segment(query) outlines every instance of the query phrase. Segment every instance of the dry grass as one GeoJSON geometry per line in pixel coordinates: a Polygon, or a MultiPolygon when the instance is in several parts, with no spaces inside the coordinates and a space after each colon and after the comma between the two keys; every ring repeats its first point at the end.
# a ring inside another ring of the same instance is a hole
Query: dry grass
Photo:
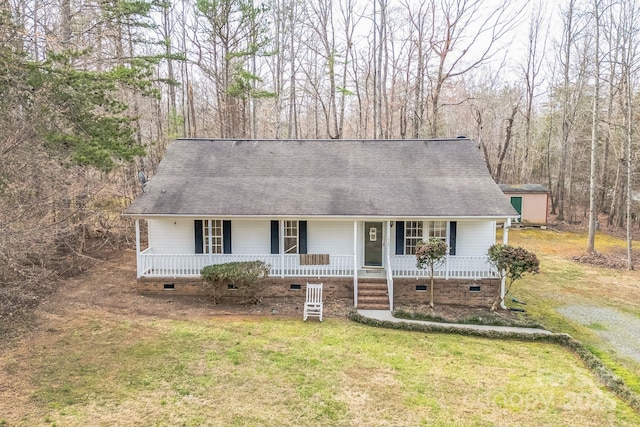
{"type": "MultiPolygon", "coordinates": [[[[529,316],[549,329],[558,332],[566,332],[583,342],[633,389],[640,394],[640,363],[615,352],[596,332],[598,328],[579,324],[570,320],[558,313],[557,308],[569,305],[586,305],[613,308],[640,318],[640,271],[632,271],[581,264],[574,261],[573,257],[583,255],[587,245],[587,234],[528,229],[530,230],[511,230],[509,237],[510,244],[522,246],[529,250],[536,252],[541,262],[540,274],[528,277],[513,286],[512,295],[529,303],[526,307],[529,316]]],[[[626,243],[621,239],[598,233],[596,237],[596,249],[603,254],[618,255],[624,252],[626,243]]]]}
{"type": "Polygon", "coordinates": [[[31,347],[18,347],[0,357],[3,372],[0,389],[9,392],[0,394],[0,419],[8,425],[48,425],[71,426],[100,425],[134,426],[266,425],[413,425],[638,425],[640,418],[601,387],[590,372],[564,348],[548,344],[490,340],[452,335],[425,334],[372,328],[333,318],[322,323],[295,320],[260,318],[235,319],[215,318],[182,321],[166,319],[127,319],[108,316],[98,312],[86,312],[73,320],[62,319],[42,335],[31,338],[31,347]]]}
{"type": "MultiPolygon", "coordinates": [[[[377,329],[331,318],[322,323],[264,317],[212,316],[208,304],[190,304],[139,297],[124,284],[133,278],[131,258],[103,265],[92,274],[67,286],[42,314],[41,323],[34,332],[0,352],[0,426],[91,426],[312,425],[384,426],[389,425],[640,425],[640,417],[609,393],[573,354],[556,345],[377,329]]],[[[525,279],[515,290],[517,298],[528,301],[529,315],[552,329],[567,332],[582,340],[632,386],[640,369],[612,353],[597,336],[598,325],[579,326],[554,311],[569,300],[603,304],[639,314],[638,273],[603,269],[574,263],[569,257],[581,254],[583,237],[549,231],[512,231],[510,241],[537,252],[542,262],[542,274],[525,279]]],[[[614,251],[619,242],[606,240],[614,251]]],[[[599,235],[598,248],[606,247],[599,235]]]]}

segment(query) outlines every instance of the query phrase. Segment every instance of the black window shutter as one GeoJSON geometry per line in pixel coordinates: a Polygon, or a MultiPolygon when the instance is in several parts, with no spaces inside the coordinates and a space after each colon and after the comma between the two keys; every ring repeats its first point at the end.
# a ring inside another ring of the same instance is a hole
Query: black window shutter
{"type": "Polygon", "coordinates": [[[450,245],[449,254],[452,255],[456,255],[456,244],[457,226],[457,222],[455,221],[450,221],[449,224],[449,247],[450,245]]]}
{"type": "Polygon", "coordinates": [[[271,220],[271,254],[278,254],[279,252],[279,221],[275,220],[271,220]]]}
{"type": "Polygon", "coordinates": [[[231,221],[229,220],[224,220],[223,223],[223,231],[222,229],[223,237],[223,253],[226,254],[231,254],[232,252],[231,237],[231,221]]]}
{"type": "Polygon", "coordinates": [[[299,254],[307,254],[307,221],[299,221],[299,254]]]}
{"type": "Polygon", "coordinates": [[[198,254],[202,254],[203,252],[203,221],[201,220],[194,220],[195,242],[195,253],[198,254]]]}
{"type": "Polygon", "coordinates": [[[395,221],[396,231],[396,242],[395,255],[404,255],[404,245],[405,223],[402,221],[395,221]]]}

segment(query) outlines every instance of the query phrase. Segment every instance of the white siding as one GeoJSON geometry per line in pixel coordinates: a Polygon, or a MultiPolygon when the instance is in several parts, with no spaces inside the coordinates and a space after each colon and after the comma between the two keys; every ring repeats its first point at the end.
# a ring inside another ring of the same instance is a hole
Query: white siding
{"type": "Polygon", "coordinates": [[[310,254],[353,254],[353,222],[335,221],[327,221],[323,222],[315,221],[308,221],[307,226],[307,252],[310,254]]]}
{"type": "Polygon", "coordinates": [[[494,221],[457,221],[456,255],[463,256],[479,256],[486,255],[489,247],[495,243],[495,229],[496,225],[494,221]]]}
{"type": "Polygon", "coordinates": [[[191,219],[148,219],[148,234],[149,246],[153,249],[154,253],[163,254],[193,254],[195,251],[194,221],[191,219]]]}
{"type": "Polygon", "coordinates": [[[232,220],[231,228],[232,232],[232,254],[269,254],[271,249],[270,242],[271,236],[270,221],[266,220],[232,220]]]}
{"type": "MultiPolygon", "coordinates": [[[[193,219],[148,219],[149,245],[156,254],[194,254],[194,224],[193,219]]],[[[307,251],[311,254],[353,254],[353,221],[307,221],[307,251]]],[[[270,220],[232,220],[232,254],[270,254],[270,220]]],[[[495,221],[457,221],[457,230],[456,254],[462,256],[473,256],[486,255],[489,246],[495,243],[495,221]]],[[[363,258],[362,246],[363,242],[363,221],[358,221],[358,246],[357,263],[362,266],[363,258]]],[[[395,254],[395,227],[392,227],[390,236],[391,254],[395,254]]]]}

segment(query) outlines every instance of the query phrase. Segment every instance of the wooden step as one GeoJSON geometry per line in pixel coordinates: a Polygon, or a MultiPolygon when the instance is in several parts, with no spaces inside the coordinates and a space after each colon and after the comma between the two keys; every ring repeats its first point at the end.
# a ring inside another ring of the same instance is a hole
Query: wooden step
{"type": "Polygon", "coordinates": [[[387,292],[388,287],[386,281],[385,282],[373,283],[372,282],[358,283],[358,290],[377,290],[387,292]]]}
{"type": "Polygon", "coordinates": [[[382,290],[359,290],[358,295],[359,297],[374,296],[379,296],[388,297],[388,293],[386,289],[382,290]]]}
{"type": "Polygon", "coordinates": [[[389,310],[389,303],[388,290],[386,280],[367,280],[367,282],[358,283],[358,309],[383,310],[389,310]]]}

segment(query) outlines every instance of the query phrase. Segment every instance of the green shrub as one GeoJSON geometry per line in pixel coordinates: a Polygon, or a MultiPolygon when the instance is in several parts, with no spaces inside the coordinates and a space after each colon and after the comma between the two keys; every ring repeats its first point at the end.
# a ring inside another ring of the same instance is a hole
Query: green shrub
{"type": "Polygon", "coordinates": [[[498,295],[491,307],[491,311],[495,311],[499,304],[501,304],[515,281],[520,279],[527,273],[537,274],[539,271],[539,261],[536,255],[521,247],[515,247],[504,244],[494,244],[489,248],[488,253],[489,260],[493,266],[497,269],[501,280],[506,279],[506,288],[504,296],[498,295]]]}
{"type": "Polygon", "coordinates": [[[208,295],[213,298],[217,304],[223,292],[230,284],[238,293],[237,295],[243,299],[245,303],[256,303],[260,301],[259,289],[260,291],[259,282],[268,277],[270,269],[269,265],[261,261],[248,261],[244,262],[233,262],[206,266],[201,271],[201,276],[205,282],[204,287],[208,295]]]}
{"type": "Polygon", "coordinates": [[[429,238],[428,241],[419,241],[416,246],[416,253],[417,267],[421,269],[428,269],[430,280],[430,307],[434,308],[434,273],[435,267],[442,263],[447,253],[447,247],[446,242],[440,239],[433,238],[429,238]]]}

